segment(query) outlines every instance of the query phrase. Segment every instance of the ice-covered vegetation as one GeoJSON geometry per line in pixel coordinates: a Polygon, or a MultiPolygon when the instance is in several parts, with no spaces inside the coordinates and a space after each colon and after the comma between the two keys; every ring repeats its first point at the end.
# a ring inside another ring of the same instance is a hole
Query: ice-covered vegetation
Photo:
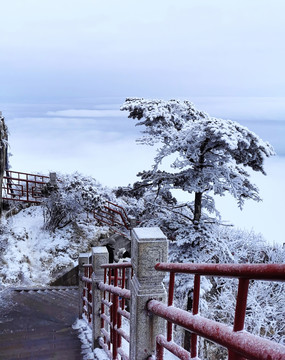
{"type": "Polygon", "coordinates": [[[194,195],[194,200],[186,205],[192,211],[191,221],[197,229],[200,224],[213,222],[206,213],[217,215],[213,195],[223,196],[225,193],[229,193],[237,199],[238,205],[242,208],[245,199],[260,200],[257,187],[251,183],[249,174],[245,168],[250,168],[265,174],[264,167],[264,159],[274,154],[272,146],[258,137],[256,134],[234,121],[215,118],[202,111],[197,110],[192,103],[188,101],[172,100],[168,101],[133,98],[128,98],[120,109],[129,112],[129,117],[137,120],[137,126],[143,126],[141,143],[150,145],[159,144],[152,170],[145,170],[140,173],[141,181],[134,186],[134,190],[144,188],[154,188],[157,192],[178,189],[194,195]],[[160,168],[168,158],[171,162],[171,170],[166,171],[160,168]]]}
{"type": "Polygon", "coordinates": [[[46,189],[46,197],[40,206],[29,206],[24,208],[16,203],[10,203],[10,210],[6,213],[7,219],[3,215],[0,229],[1,233],[0,242],[1,253],[0,258],[0,285],[40,285],[48,284],[66,271],[77,265],[79,253],[90,251],[91,247],[99,244],[109,233],[106,227],[98,226],[92,214],[92,209],[99,204],[105,192],[112,192],[103,187],[93,179],[76,173],[72,175],[59,175],[57,185],[46,189]],[[10,217],[12,212],[17,213],[10,217]]]}

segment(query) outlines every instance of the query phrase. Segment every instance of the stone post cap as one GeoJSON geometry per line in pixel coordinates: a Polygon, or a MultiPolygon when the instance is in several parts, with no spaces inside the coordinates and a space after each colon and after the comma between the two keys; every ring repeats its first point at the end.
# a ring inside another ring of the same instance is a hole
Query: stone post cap
{"type": "Polygon", "coordinates": [[[146,228],[134,228],[133,231],[133,236],[140,241],[165,240],[167,240],[166,236],[163,233],[159,227],[150,227],[146,228]]]}
{"type": "Polygon", "coordinates": [[[106,247],[104,246],[98,246],[96,247],[92,247],[92,254],[108,254],[108,251],[106,247]]]}
{"type": "Polygon", "coordinates": [[[95,281],[95,278],[99,278],[103,281],[104,273],[104,269],[100,267],[103,264],[109,263],[109,253],[106,247],[104,246],[99,246],[97,247],[92,247],[92,257],[93,277],[95,281]]]}
{"type": "Polygon", "coordinates": [[[81,253],[80,252],[79,257],[89,257],[90,255],[90,253],[81,253]]]}

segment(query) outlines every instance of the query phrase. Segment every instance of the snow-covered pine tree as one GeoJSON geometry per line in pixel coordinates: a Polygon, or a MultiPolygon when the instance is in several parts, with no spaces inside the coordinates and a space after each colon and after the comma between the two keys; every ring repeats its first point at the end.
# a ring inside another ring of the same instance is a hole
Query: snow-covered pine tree
{"type": "Polygon", "coordinates": [[[144,171],[138,174],[141,178],[140,182],[135,184],[135,189],[150,188],[154,189],[157,194],[174,189],[182,190],[194,195],[193,202],[187,205],[191,210],[191,221],[196,230],[200,227],[202,223],[212,222],[208,214],[219,215],[212,195],[223,195],[228,192],[237,199],[238,205],[241,209],[245,199],[252,199],[256,201],[260,201],[258,189],[250,180],[250,175],[246,170],[246,166],[265,175],[264,166],[264,159],[274,154],[272,146],[261,139],[256,134],[234,121],[210,117],[207,113],[197,110],[191,102],[178,100],[152,100],[136,98],[127,98],[120,110],[129,111],[129,117],[138,120],[136,125],[143,126],[143,137],[138,141],[143,144],[159,145],[152,170],[144,171]],[[173,170],[169,171],[161,170],[162,162],[169,157],[172,161],[171,166],[173,170]]]}

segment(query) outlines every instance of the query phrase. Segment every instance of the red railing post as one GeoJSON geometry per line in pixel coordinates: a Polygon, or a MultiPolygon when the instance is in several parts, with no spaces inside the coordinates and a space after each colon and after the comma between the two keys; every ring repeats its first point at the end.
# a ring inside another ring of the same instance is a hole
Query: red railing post
{"type": "MultiPolygon", "coordinates": [[[[173,302],[174,294],[174,290],[175,274],[176,273],[172,272],[170,274],[169,286],[168,297],[168,306],[172,306],[173,302]]],[[[172,339],[172,324],[171,322],[167,322],[167,341],[171,341],[172,339]]]]}
{"type": "MultiPolygon", "coordinates": [[[[237,299],[236,306],[234,323],[233,330],[235,332],[243,330],[244,326],[245,317],[246,313],[247,299],[249,283],[249,279],[240,278],[239,281],[237,299]]],[[[234,352],[230,350],[228,352],[228,359],[231,360],[244,360],[245,358],[234,352]]]]}
{"type": "Polygon", "coordinates": [[[27,178],[26,181],[27,179],[26,184],[26,201],[29,202],[29,183],[27,178]]]}
{"type": "MultiPolygon", "coordinates": [[[[121,269],[120,270],[120,275],[121,279],[120,284],[120,286],[123,290],[125,287],[125,279],[126,273],[125,268],[121,269]]],[[[117,328],[120,329],[122,325],[122,317],[120,313],[118,311],[117,314],[117,328]]],[[[120,307],[123,311],[125,308],[125,298],[121,298],[119,302],[119,298],[118,300],[118,308],[120,307]]],[[[118,332],[117,344],[118,348],[121,347],[122,343],[122,338],[120,334],[118,332]]]]}
{"type": "MultiPolygon", "coordinates": [[[[112,303],[113,301],[112,310],[112,320],[113,330],[112,334],[113,354],[113,359],[117,359],[118,350],[118,346],[117,342],[118,338],[117,331],[117,321],[118,301],[118,296],[115,294],[113,294],[112,297],[112,303]]],[[[116,286],[118,285],[118,270],[116,267],[114,270],[114,278],[113,285],[116,286]]]]}

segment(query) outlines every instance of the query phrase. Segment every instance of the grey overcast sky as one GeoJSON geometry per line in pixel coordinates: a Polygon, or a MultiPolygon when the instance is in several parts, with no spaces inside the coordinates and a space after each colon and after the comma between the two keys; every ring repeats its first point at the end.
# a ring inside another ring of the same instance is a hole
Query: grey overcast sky
{"type": "Polygon", "coordinates": [[[199,109],[207,111],[210,115],[238,121],[272,143],[279,156],[267,164],[268,177],[256,177],[265,203],[247,207],[243,213],[232,212],[236,207],[231,202],[221,205],[227,217],[236,224],[252,227],[266,235],[270,241],[284,241],[285,225],[283,218],[284,209],[277,206],[285,203],[284,177],[285,173],[285,20],[285,0],[279,0],[99,0],[0,0],[0,106],[10,131],[11,163],[13,170],[29,172],[35,171],[45,173],[49,171],[73,172],[77,170],[95,177],[105,185],[124,185],[135,181],[136,172],[150,167],[154,153],[152,148],[142,149],[134,144],[138,133],[133,122],[117,111],[126,97],[186,98],[194,102],[199,109]]]}
{"type": "Polygon", "coordinates": [[[285,28],[284,22],[285,0],[120,0],[99,1],[92,0],[0,0],[1,7],[0,38],[0,75],[1,87],[0,94],[3,101],[32,101],[46,99],[116,96],[175,97],[208,96],[249,96],[278,97],[285,96],[284,48],[285,28]]]}

